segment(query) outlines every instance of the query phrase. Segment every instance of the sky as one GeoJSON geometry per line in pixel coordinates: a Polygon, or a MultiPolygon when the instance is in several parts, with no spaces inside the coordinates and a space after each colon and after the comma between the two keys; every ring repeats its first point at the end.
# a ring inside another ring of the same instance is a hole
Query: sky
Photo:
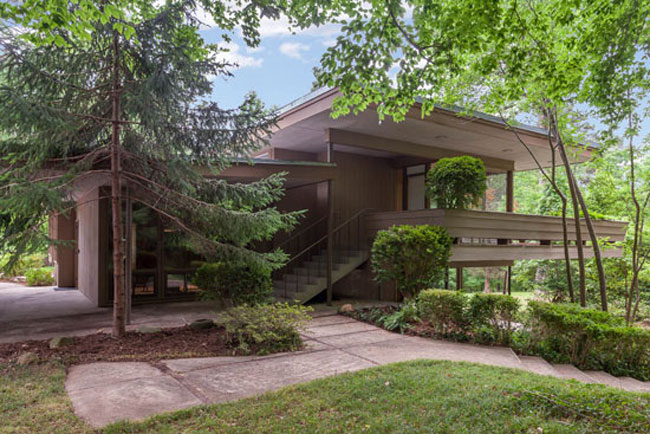
{"type": "MultiPolygon", "coordinates": [[[[212,99],[218,102],[222,108],[235,108],[241,103],[248,92],[254,91],[268,108],[281,107],[310,92],[314,81],[313,68],[319,65],[321,57],[327,48],[335,44],[335,39],[340,33],[339,27],[332,24],[291,32],[286,19],[273,20],[264,18],[261,23],[260,31],[261,41],[260,46],[253,48],[247,47],[237,30],[231,43],[225,43],[221,40],[222,30],[210,26],[209,18],[203,17],[206,26],[201,31],[203,38],[210,43],[219,43],[230,50],[226,53],[220,54],[222,58],[239,65],[231,69],[233,77],[218,77],[214,80],[212,99]]],[[[641,128],[641,137],[650,137],[650,116],[643,121],[641,128]]],[[[592,117],[588,121],[599,130],[605,127],[596,119],[592,117]]],[[[521,118],[520,122],[529,123],[530,119],[521,118]]]]}
{"type": "MultiPolygon", "coordinates": [[[[239,105],[248,92],[255,91],[267,107],[276,106],[280,107],[310,92],[314,81],[313,70],[319,63],[321,56],[329,45],[333,45],[339,31],[337,26],[331,25],[311,28],[292,34],[285,20],[275,21],[264,19],[261,26],[261,42],[259,47],[249,48],[237,34],[230,44],[221,42],[221,46],[228,47],[230,51],[222,54],[221,58],[228,60],[240,66],[231,70],[233,77],[217,77],[214,81],[213,99],[224,108],[233,108],[239,105]]],[[[200,31],[206,42],[217,43],[221,41],[221,31],[216,28],[207,28],[200,31]]]]}

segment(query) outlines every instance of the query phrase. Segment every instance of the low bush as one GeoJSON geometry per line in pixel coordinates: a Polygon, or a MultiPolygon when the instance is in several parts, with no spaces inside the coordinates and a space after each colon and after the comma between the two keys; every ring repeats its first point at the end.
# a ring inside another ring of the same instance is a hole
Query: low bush
{"type": "Polygon", "coordinates": [[[377,281],[382,282],[387,281],[394,282],[397,288],[404,297],[408,299],[414,297],[422,290],[436,284],[442,277],[448,263],[452,241],[445,228],[431,225],[424,225],[416,226],[405,225],[401,226],[394,226],[387,230],[383,230],[378,232],[372,246],[371,265],[377,281]]]}
{"type": "Polygon", "coordinates": [[[11,277],[22,276],[26,274],[28,270],[42,268],[46,265],[46,255],[42,254],[33,254],[22,256],[11,262],[11,255],[0,256],[0,273],[2,273],[4,277],[11,277]]]}
{"type": "Polygon", "coordinates": [[[482,343],[492,343],[509,344],[511,340],[513,329],[513,323],[517,320],[520,307],[519,300],[509,295],[477,293],[470,298],[468,313],[473,329],[476,341],[482,343]]]}
{"type": "Polygon", "coordinates": [[[36,268],[25,271],[25,276],[27,285],[32,286],[50,286],[55,284],[55,280],[52,274],[52,267],[45,267],[43,268],[36,268]]]}
{"type": "Polygon", "coordinates": [[[435,333],[441,336],[454,336],[459,337],[466,334],[469,323],[467,315],[467,298],[463,293],[456,291],[433,289],[429,289],[421,292],[417,298],[417,304],[421,319],[429,323],[433,328],[435,333]]]}
{"type": "Polygon", "coordinates": [[[408,301],[401,306],[396,310],[390,313],[383,314],[376,319],[376,324],[390,331],[398,330],[400,333],[404,333],[408,329],[412,328],[413,324],[419,321],[419,314],[417,304],[413,301],[408,301]]]}
{"type": "Polygon", "coordinates": [[[581,308],[575,305],[554,304],[532,301],[528,304],[529,320],[527,327],[528,341],[523,351],[534,353],[554,362],[571,363],[582,369],[603,370],[617,376],[630,376],[643,380],[650,380],[650,330],[625,326],[623,319],[602,311],[581,308]]]}
{"type": "Polygon", "coordinates": [[[266,270],[235,262],[220,262],[218,263],[207,263],[200,267],[195,273],[193,281],[202,290],[201,297],[207,300],[232,300],[233,305],[253,305],[269,301],[272,291],[272,284],[270,272],[266,270]]]}
{"type": "Polygon", "coordinates": [[[226,332],[226,344],[238,352],[244,354],[255,353],[261,355],[279,352],[300,350],[304,345],[300,334],[310,319],[308,313],[312,308],[298,305],[291,305],[287,303],[272,304],[252,306],[243,305],[235,307],[221,313],[215,321],[217,325],[224,327],[226,332]]]}

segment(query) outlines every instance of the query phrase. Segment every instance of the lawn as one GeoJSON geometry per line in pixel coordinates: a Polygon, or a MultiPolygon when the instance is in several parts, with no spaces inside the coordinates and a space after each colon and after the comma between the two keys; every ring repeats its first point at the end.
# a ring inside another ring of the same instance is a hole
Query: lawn
{"type": "MultiPolygon", "coordinates": [[[[155,417],[141,423],[119,423],[104,430],[109,433],[246,432],[372,432],[543,433],[632,432],[643,432],[650,409],[650,396],[620,391],[601,386],[569,382],[513,370],[461,363],[425,361],[417,361],[385,366],[316,381],[233,403],[200,407],[155,417]]],[[[53,363],[36,367],[7,370],[0,380],[1,432],[92,432],[75,417],[63,388],[64,372],[62,365],[53,363]]]]}

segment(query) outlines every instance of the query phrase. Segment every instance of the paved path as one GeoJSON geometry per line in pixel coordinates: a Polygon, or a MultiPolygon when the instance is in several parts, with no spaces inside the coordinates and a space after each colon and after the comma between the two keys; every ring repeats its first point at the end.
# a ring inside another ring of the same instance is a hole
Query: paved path
{"type": "MultiPolygon", "coordinates": [[[[100,330],[110,330],[112,323],[112,308],[98,308],[77,289],[58,290],[53,287],[29,287],[7,282],[0,282],[0,343],[17,342],[32,339],[48,339],[55,336],[76,336],[96,333],[100,330]]],[[[208,302],[181,302],[174,303],[139,305],[133,306],[131,326],[127,326],[127,330],[132,330],[144,325],[159,327],[176,327],[186,325],[196,319],[212,315],[216,309],[215,303],[208,302]]]]}
{"type": "Polygon", "coordinates": [[[470,345],[399,335],[340,315],[324,314],[315,317],[305,335],[307,347],[304,351],[264,356],[198,358],[169,360],[154,366],[143,362],[95,363],[71,367],[66,383],[66,389],[71,399],[76,413],[94,427],[100,427],[121,419],[142,419],[157,413],[176,410],[203,404],[231,401],[311,380],[394,362],[418,359],[430,359],[473,362],[520,369],[561,378],[572,378],[587,382],[599,382],[631,390],[650,390],[650,384],[631,379],[618,379],[603,373],[585,373],[569,365],[550,365],[542,359],[534,357],[519,358],[510,348],[470,345]]]}

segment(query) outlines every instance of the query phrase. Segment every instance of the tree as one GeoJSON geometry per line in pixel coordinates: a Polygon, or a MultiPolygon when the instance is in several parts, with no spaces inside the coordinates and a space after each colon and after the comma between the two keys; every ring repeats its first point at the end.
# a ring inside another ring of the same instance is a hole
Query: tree
{"type": "MultiPolygon", "coordinates": [[[[580,299],[585,304],[585,279],[580,218],[581,212],[586,225],[597,265],[601,308],[607,310],[607,288],[599,245],[585,201],[571,167],[571,154],[580,151],[586,141],[571,110],[575,103],[587,101],[589,94],[604,94],[603,76],[590,77],[588,71],[611,54],[605,36],[614,45],[621,40],[614,34],[628,22],[642,22],[647,5],[641,7],[633,0],[612,3],[606,0],[579,0],[571,2],[504,0],[487,2],[474,0],[444,0],[433,2],[417,0],[376,0],[370,2],[371,7],[355,9],[350,18],[345,20],[344,33],[323,57],[318,79],[321,85],[339,86],[343,94],[334,104],[335,114],[339,115],[376,105],[380,117],[391,116],[399,122],[419,98],[422,102],[423,115],[429,114],[437,103],[458,104],[500,115],[510,126],[516,114],[526,112],[541,115],[547,127],[549,143],[566,174],[576,226],[578,253],[580,257],[580,299]],[[612,26],[613,21],[622,27],[612,26]]],[[[613,56],[608,63],[615,69],[619,61],[613,56]]],[[[544,176],[554,186],[554,172],[544,176]]]]}
{"type": "Polygon", "coordinates": [[[485,166],[480,159],[469,156],[462,156],[450,158],[441,158],[429,171],[426,176],[426,194],[439,207],[449,209],[462,209],[477,205],[483,197],[487,188],[487,176],[485,166]]]}
{"type": "MultiPolygon", "coordinates": [[[[18,6],[1,5],[0,15],[6,22],[1,41],[0,74],[0,208],[10,216],[0,241],[0,251],[12,252],[14,259],[40,244],[52,242],[38,229],[49,214],[69,212],[74,206],[74,191],[90,177],[111,183],[114,297],[114,336],[124,334],[124,265],[125,249],[122,231],[122,195],[125,188],[133,192],[133,199],[156,212],[167,223],[188,234],[196,251],[215,261],[233,258],[271,269],[281,265],[285,257],[281,252],[258,253],[250,249],[250,242],[269,238],[278,230],[291,228],[296,221],[297,213],[283,214],[271,205],[281,197],[283,178],[279,174],[248,185],[231,184],[213,177],[235,158],[246,155],[264,143],[274,119],[253,94],[235,110],[225,110],[206,98],[211,94],[210,76],[229,74],[229,63],[214,59],[220,48],[206,44],[198,34],[197,4],[192,1],[168,2],[158,7],[145,2],[103,2],[53,0],[42,2],[27,1],[18,6]],[[24,34],[6,26],[17,23],[26,26],[24,34]]],[[[253,44],[259,41],[258,27],[261,7],[255,4],[245,10],[204,1],[203,6],[226,31],[240,25],[245,39],[253,44]]]]}

